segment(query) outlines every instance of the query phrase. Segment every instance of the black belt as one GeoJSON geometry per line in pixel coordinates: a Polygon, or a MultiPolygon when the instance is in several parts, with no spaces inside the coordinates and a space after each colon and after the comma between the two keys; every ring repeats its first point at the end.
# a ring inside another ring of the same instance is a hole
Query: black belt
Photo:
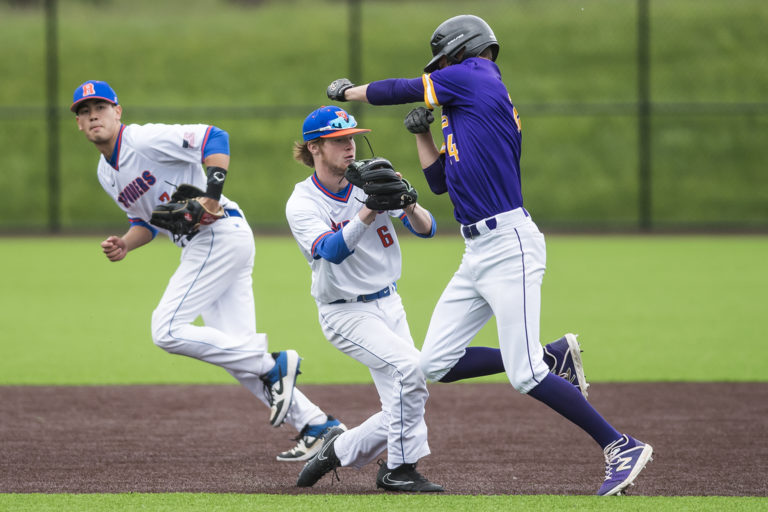
{"type": "MultiPolygon", "coordinates": [[[[471,225],[464,225],[461,227],[461,231],[464,238],[468,238],[470,239],[481,235],[478,229],[479,222],[471,225]]],[[[498,223],[496,217],[492,217],[482,221],[488,228],[489,230],[493,230],[497,228],[498,223]]],[[[523,207],[523,211],[526,217],[528,217],[529,213],[523,207]]]]}
{"type": "Polygon", "coordinates": [[[393,287],[396,290],[396,285],[394,282],[392,285],[385,288],[377,292],[371,294],[365,295],[360,295],[354,299],[340,299],[332,302],[329,304],[338,304],[352,302],[370,302],[391,295],[393,287]]]}
{"type": "MultiPolygon", "coordinates": [[[[478,223],[467,226],[462,226],[461,231],[464,238],[473,238],[481,235],[477,227],[478,223]]],[[[492,217],[483,221],[489,230],[494,230],[497,226],[497,222],[496,218],[492,217]]]]}

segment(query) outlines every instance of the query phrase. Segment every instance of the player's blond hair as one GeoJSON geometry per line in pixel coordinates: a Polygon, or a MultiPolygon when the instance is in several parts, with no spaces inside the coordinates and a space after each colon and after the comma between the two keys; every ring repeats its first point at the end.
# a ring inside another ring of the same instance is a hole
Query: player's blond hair
{"type": "Polygon", "coordinates": [[[325,141],[319,138],[301,143],[294,141],[293,152],[293,156],[295,160],[311,168],[314,168],[314,158],[308,147],[309,142],[314,142],[320,145],[325,141]]]}

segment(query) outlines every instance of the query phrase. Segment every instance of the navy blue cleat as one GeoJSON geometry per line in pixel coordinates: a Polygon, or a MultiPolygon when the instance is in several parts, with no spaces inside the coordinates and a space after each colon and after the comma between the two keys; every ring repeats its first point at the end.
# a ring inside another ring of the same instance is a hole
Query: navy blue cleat
{"type": "Polygon", "coordinates": [[[603,496],[621,495],[634,481],[638,475],[652,458],[653,448],[649,445],[641,442],[625,434],[617,440],[605,447],[604,452],[606,465],[605,470],[605,479],[597,494],[603,496]]]}
{"type": "Polygon", "coordinates": [[[581,351],[579,343],[575,334],[568,333],[559,339],[546,345],[543,349],[544,353],[544,362],[550,367],[550,372],[561,377],[577,387],[578,387],[585,399],[589,396],[587,390],[589,386],[586,380],[581,359],[581,351]]]}

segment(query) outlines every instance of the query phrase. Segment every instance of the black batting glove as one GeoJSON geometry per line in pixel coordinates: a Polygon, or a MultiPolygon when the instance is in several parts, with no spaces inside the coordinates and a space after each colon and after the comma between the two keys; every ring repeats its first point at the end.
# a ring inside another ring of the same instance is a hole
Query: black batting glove
{"type": "Polygon", "coordinates": [[[344,95],[346,90],[355,86],[349,79],[345,78],[341,78],[333,81],[327,88],[326,92],[329,99],[336,101],[343,102],[347,101],[344,95]]]}
{"type": "Polygon", "coordinates": [[[429,110],[422,106],[411,110],[406,116],[404,120],[404,124],[408,131],[414,134],[427,133],[430,129],[430,124],[435,120],[431,110],[429,110]]]}

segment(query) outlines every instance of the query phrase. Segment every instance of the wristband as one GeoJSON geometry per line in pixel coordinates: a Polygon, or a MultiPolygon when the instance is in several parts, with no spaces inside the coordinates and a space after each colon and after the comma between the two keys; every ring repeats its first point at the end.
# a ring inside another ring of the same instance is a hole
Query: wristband
{"type": "Polygon", "coordinates": [[[226,178],[227,170],[223,168],[214,166],[209,166],[207,169],[207,188],[203,196],[214,199],[218,201],[222,195],[223,187],[226,178]]]}
{"type": "Polygon", "coordinates": [[[343,228],[341,232],[345,243],[349,251],[353,251],[362,238],[369,226],[364,223],[360,218],[359,215],[354,215],[353,219],[347,224],[343,228]]]}

